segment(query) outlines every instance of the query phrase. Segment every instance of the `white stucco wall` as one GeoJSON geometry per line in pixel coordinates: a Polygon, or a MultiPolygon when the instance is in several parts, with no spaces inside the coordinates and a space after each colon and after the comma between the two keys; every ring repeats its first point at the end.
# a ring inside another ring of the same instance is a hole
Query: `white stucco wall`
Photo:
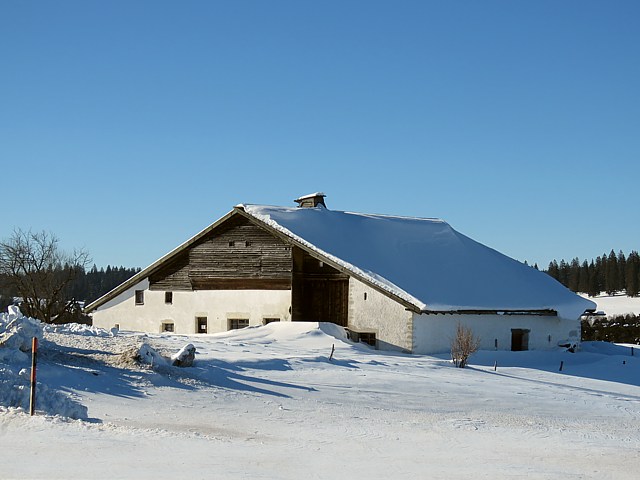
{"type": "Polygon", "coordinates": [[[118,324],[120,329],[156,333],[161,331],[162,322],[174,322],[174,333],[196,333],[196,317],[207,317],[208,333],[227,331],[229,319],[249,319],[249,325],[262,325],[264,318],[278,318],[282,321],[290,321],[291,290],[222,290],[174,291],[172,304],[165,304],[165,291],[150,291],[147,278],[100,307],[92,313],[94,325],[101,328],[111,328],[118,324]],[[135,290],[144,290],[144,305],[135,305],[135,290]]]}
{"type": "Polygon", "coordinates": [[[349,285],[349,319],[348,324],[349,328],[358,331],[372,332],[376,333],[377,348],[385,350],[391,350],[410,351],[412,346],[412,334],[411,330],[412,318],[412,313],[406,310],[405,307],[370,287],[355,279],[350,278],[349,285]]]}
{"type": "Polygon", "coordinates": [[[446,353],[450,352],[450,346],[458,322],[472,330],[474,334],[479,337],[481,342],[480,349],[494,350],[496,338],[499,350],[511,350],[512,329],[524,329],[529,330],[528,350],[547,350],[557,348],[558,341],[571,340],[578,342],[580,335],[580,321],[563,319],[559,317],[544,316],[490,315],[435,315],[413,314],[413,353],[425,354],[446,353]]]}

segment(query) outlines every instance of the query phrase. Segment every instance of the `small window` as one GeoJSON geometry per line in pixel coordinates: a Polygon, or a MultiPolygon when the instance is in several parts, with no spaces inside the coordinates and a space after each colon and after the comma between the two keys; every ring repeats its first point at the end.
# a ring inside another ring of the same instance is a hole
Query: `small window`
{"type": "Polygon", "coordinates": [[[244,328],[249,326],[249,319],[230,319],[229,322],[229,330],[240,329],[244,328]]]}
{"type": "Polygon", "coordinates": [[[229,241],[228,244],[229,247],[234,247],[235,245],[235,241],[229,241]]]}
{"type": "Polygon", "coordinates": [[[135,304],[138,305],[143,305],[144,303],[144,290],[136,290],[135,293],[135,304]]]}
{"type": "Polygon", "coordinates": [[[164,332],[174,333],[174,323],[170,322],[163,322],[162,325],[161,331],[164,332]]]}
{"type": "Polygon", "coordinates": [[[207,317],[196,317],[196,333],[207,333],[208,327],[207,317]]]}
{"type": "Polygon", "coordinates": [[[168,304],[172,304],[173,302],[173,293],[171,292],[165,292],[165,303],[168,304]]]}
{"type": "Polygon", "coordinates": [[[276,317],[272,318],[264,318],[263,320],[263,324],[266,325],[270,323],[276,322],[280,322],[280,318],[275,318],[276,317]]]}
{"type": "Polygon", "coordinates": [[[247,241],[249,240],[245,241],[245,247],[250,247],[251,245],[251,241],[247,241]]]}

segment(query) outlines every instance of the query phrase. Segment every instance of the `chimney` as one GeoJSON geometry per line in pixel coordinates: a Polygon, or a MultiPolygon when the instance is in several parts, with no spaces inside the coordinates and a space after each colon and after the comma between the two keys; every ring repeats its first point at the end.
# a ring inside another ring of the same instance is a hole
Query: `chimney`
{"type": "Polygon", "coordinates": [[[294,200],[298,205],[299,208],[311,208],[319,206],[326,208],[324,200],[325,194],[321,192],[314,193],[302,196],[294,200]]]}

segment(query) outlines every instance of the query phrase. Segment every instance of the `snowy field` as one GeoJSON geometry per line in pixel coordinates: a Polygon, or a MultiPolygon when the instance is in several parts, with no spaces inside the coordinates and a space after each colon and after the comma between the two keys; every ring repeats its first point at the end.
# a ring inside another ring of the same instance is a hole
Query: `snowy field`
{"type": "Polygon", "coordinates": [[[625,295],[620,294],[612,295],[607,295],[603,292],[601,295],[594,297],[590,297],[585,294],[581,294],[579,295],[590,300],[597,304],[597,310],[602,311],[609,317],[620,315],[631,314],[640,315],[640,297],[628,297],[625,295]]]}
{"type": "Polygon", "coordinates": [[[384,353],[346,340],[337,326],[314,323],[276,323],[222,334],[200,336],[120,334],[82,327],[46,327],[40,344],[38,376],[40,395],[35,418],[28,415],[28,355],[21,353],[17,343],[0,348],[0,454],[0,478],[95,478],[337,479],[350,478],[494,479],[499,478],[636,479],[640,466],[640,351],[633,358],[629,347],[598,343],[586,343],[580,353],[503,352],[483,351],[472,357],[470,369],[457,369],[445,358],[384,353]],[[141,365],[132,359],[143,342],[168,358],[190,342],[197,348],[195,365],[189,368],[141,365]]]}

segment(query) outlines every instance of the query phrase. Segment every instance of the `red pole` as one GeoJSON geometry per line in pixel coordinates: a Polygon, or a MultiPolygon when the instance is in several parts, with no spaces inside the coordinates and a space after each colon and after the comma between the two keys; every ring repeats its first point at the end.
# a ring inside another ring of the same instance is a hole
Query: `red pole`
{"type": "Polygon", "coordinates": [[[36,337],[33,337],[32,342],[32,361],[31,370],[30,407],[30,414],[32,417],[35,413],[36,389],[36,378],[37,356],[37,351],[38,341],[36,337]]]}

